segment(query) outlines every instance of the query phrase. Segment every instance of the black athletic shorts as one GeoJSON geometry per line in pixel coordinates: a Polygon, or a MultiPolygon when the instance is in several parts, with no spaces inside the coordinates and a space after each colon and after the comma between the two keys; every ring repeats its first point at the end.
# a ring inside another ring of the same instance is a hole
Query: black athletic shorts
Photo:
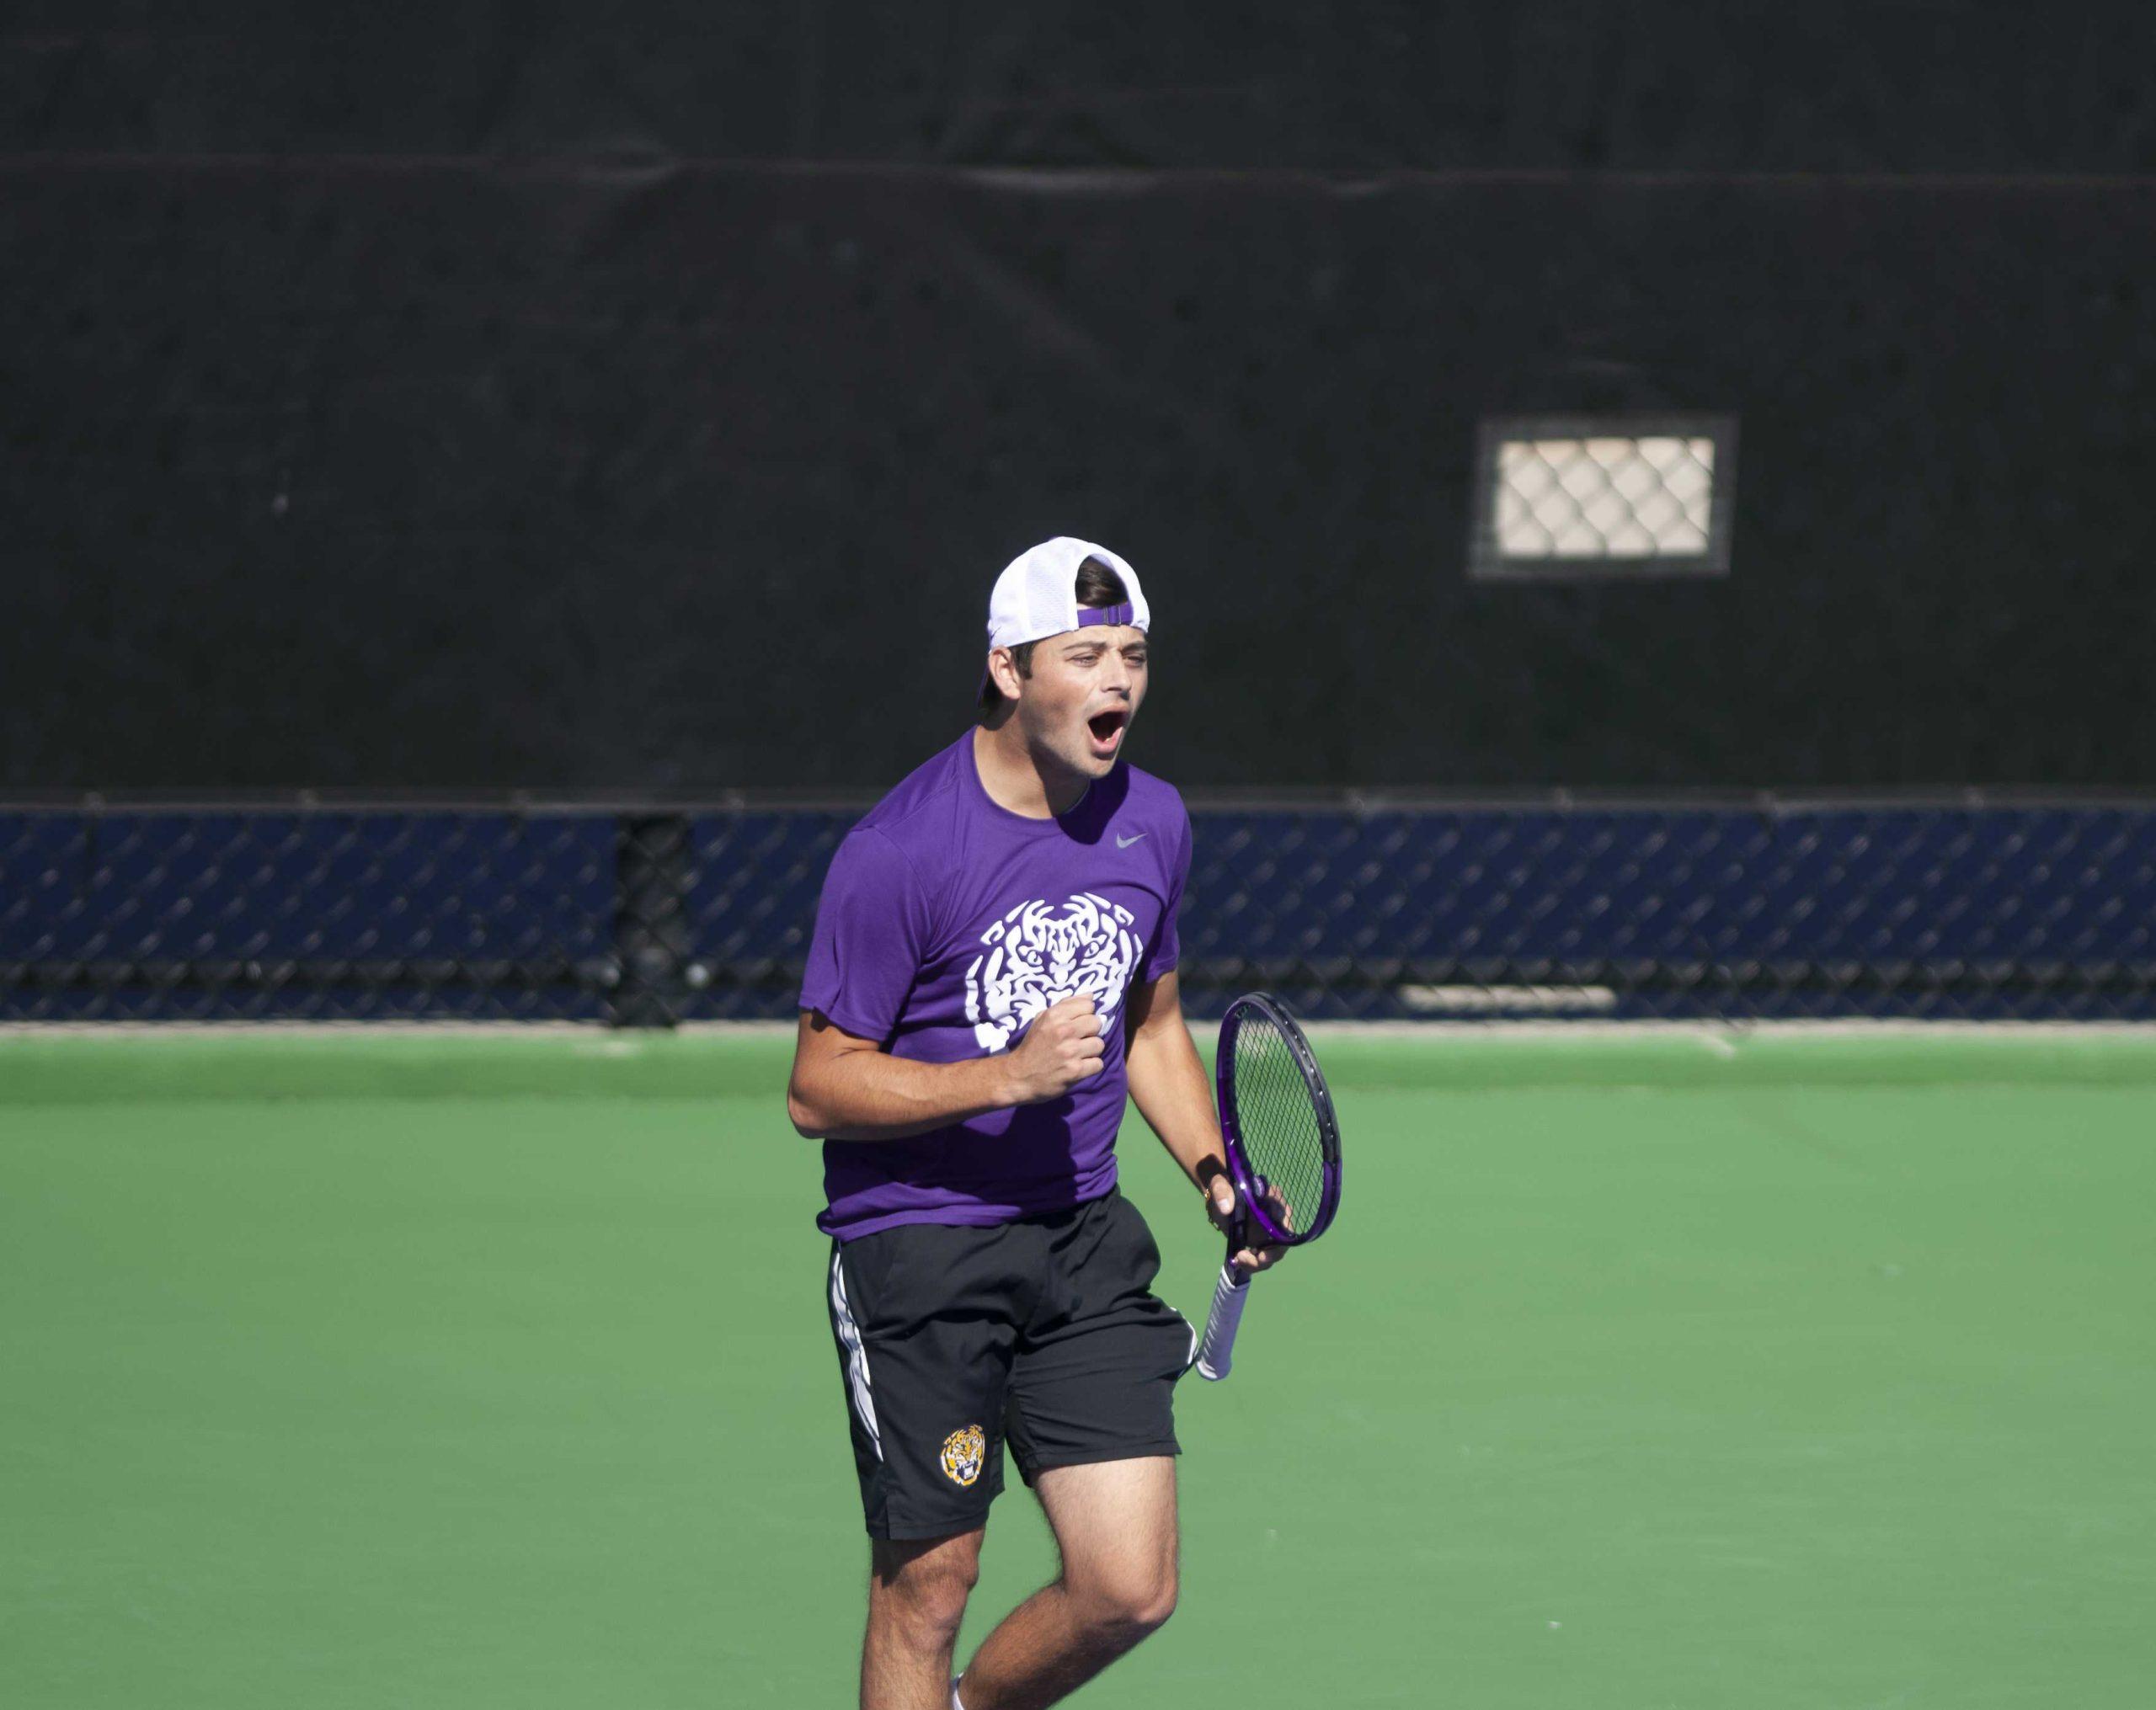
{"type": "Polygon", "coordinates": [[[1179,1452],[1172,1426],[1172,1388],[1193,1356],[1194,1334],[1187,1320],[1150,1292],[1161,1256],[1140,1213],[1117,1191],[1075,1208],[985,1228],[913,1223],[833,1244],[825,1288],[846,1392],[867,1529],[873,1537],[905,1540],[938,1537],[979,1526],[1002,1485],[1002,1451],[1007,1440],[1025,1482],[1053,1468],[1179,1452]]]}

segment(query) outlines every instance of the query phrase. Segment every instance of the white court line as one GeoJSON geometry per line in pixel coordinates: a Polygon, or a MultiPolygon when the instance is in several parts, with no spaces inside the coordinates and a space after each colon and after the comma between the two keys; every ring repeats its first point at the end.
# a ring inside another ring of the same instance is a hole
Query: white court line
{"type": "Polygon", "coordinates": [[[1868,1039],[1936,1040],[1975,1037],[2051,1042],[2079,1038],[2104,1037],[2156,1041],[2156,1022],[2029,1020],[1935,1020],[1847,1019],[1746,1021],[1611,1020],[1521,1020],[1477,1023],[1433,1020],[1304,1020],[1304,1030],[1314,1037],[1458,1043],[1497,1040],[1548,1042],[1562,1040],[1620,1041],[1646,1037],[1691,1039],[1716,1048],[1761,1037],[1780,1041],[1868,1039]]]}
{"type": "MultiPolygon", "coordinates": [[[[1646,1038],[1690,1039],[1715,1050],[1750,1040],[1946,1039],[1974,1037],[2035,1042],[2095,1038],[2156,1040],[2156,1021],[1806,1020],[1704,1021],[1602,1020],[1473,1021],[1430,1020],[1304,1020],[1303,1026],[1312,1036],[1451,1045],[1493,1041],[1605,1042],[1646,1038]]],[[[600,1023],[560,1020],[432,1021],[406,1020],[146,1021],[53,1020],[0,1022],[0,1037],[37,1036],[131,1041],[267,1036],[552,1041],[618,1049],[663,1043],[668,1038],[791,1038],[798,1029],[793,1020],[707,1020],[686,1023],[672,1030],[611,1029],[600,1023]]],[[[1201,1033],[1214,1025],[1214,1018],[1196,1016],[1191,1025],[1201,1033]]]]}

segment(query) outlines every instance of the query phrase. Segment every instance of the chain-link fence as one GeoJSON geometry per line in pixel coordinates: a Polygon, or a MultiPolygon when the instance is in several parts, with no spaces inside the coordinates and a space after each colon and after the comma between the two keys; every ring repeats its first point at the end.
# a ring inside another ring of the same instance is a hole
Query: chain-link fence
{"type": "MultiPolygon", "coordinates": [[[[1184,990],[1194,1012],[1215,1012],[1238,991],[1270,988],[1312,1018],[2156,1019],[2156,801],[1856,805],[1763,800],[1710,804],[1395,802],[1194,804],[1195,860],[1182,922],[1184,990]]],[[[328,1019],[565,1019],[635,1025],[792,1015],[825,867],[862,805],[134,806],[75,803],[0,808],[0,1019],[13,1020],[328,1019]]]]}

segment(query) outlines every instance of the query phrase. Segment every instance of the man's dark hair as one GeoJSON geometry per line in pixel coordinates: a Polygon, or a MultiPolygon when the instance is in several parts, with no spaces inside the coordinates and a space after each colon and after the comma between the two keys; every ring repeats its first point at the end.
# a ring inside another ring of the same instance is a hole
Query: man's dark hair
{"type": "MultiPolygon", "coordinates": [[[[1121,576],[1111,567],[1096,557],[1087,557],[1076,571],[1075,587],[1077,605],[1083,608],[1099,609],[1121,604],[1129,598],[1121,576]]],[[[977,708],[977,722],[985,724],[1001,709],[1006,700],[991,679],[984,683],[977,708]]],[[[1021,677],[1030,677],[1032,657],[1036,642],[1027,641],[1011,648],[1014,665],[1021,677]]]]}

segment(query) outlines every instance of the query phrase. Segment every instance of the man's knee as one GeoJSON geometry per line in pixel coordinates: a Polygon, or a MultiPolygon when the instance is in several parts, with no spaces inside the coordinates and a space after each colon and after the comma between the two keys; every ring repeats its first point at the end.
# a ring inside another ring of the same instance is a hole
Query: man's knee
{"type": "Polygon", "coordinates": [[[1165,1624],[1176,1609],[1178,1589],[1177,1570],[1172,1561],[1150,1564],[1131,1563],[1105,1572],[1097,1570],[1068,1589],[1080,1600],[1088,1623],[1109,1636],[1133,1644],[1165,1624]]]}
{"type": "Polygon", "coordinates": [[[871,1617],[893,1623],[910,1635],[931,1643],[956,1637],[970,1593],[979,1579],[978,1548],[968,1548],[958,1540],[945,1540],[926,1547],[878,1546],[871,1582],[871,1617]]]}

